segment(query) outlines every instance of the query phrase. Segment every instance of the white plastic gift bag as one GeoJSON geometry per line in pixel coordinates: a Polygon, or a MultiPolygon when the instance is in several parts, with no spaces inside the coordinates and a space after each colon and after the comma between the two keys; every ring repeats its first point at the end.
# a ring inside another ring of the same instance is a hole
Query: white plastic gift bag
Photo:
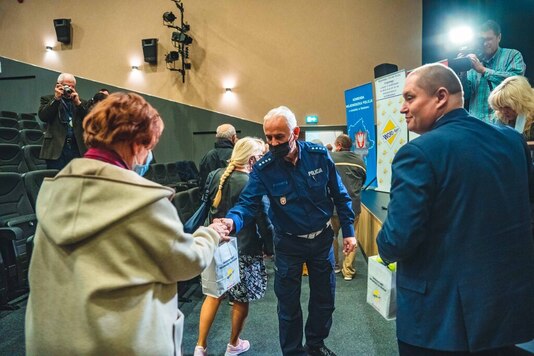
{"type": "Polygon", "coordinates": [[[202,287],[203,294],[218,298],[240,281],[239,262],[237,244],[237,239],[231,236],[230,241],[220,244],[215,251],[211,264],[201,273],[202,287]]]}

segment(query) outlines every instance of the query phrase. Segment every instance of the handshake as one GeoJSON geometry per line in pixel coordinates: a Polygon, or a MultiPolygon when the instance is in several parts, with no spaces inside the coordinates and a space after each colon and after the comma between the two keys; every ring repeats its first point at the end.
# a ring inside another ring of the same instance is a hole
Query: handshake
{"type": "Polygon", "coordinates": [[[224,218],[215,218],[209,226],[211,228],[215,230],[220,236],[221,241],[226,242],[230,240],[229,234],[232,231],[234,227],[234,223],[232,219],[224,218]]]}

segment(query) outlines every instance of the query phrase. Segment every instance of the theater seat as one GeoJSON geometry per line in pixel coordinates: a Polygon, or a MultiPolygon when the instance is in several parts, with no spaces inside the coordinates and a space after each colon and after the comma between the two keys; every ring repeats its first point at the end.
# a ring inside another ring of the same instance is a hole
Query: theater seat
{"type": "Polygon", "coordinates": [[[24,155],[22,149],[19,145],[13,144],[0,144],[0,172],[11,172],[24,173],[28,171],[28,168],[24,159],[24,155]]]}
{"type": "Polygon", "coordinates": [[[25,190],[24,184],[21,175],[17,173],[3,172],[0,175],[0,227],[4,228],[0,234],[0,251],[7,271],[8,289],[11,295],[20,295],[27,292],[28,286],[28,278],[29,256],[27,248],[27,240],[35,234],[36,222],[36,218],[35,214],[25,190]]]}
{"type": "Polygon", "coordinates": [[[10,111],[0,111],[0,116],[5,117],[11,118],[18,119],[19,117],[18,113],[10,111]]]}
{"type": "Polygon", "coordinates": [[[25,161],[29,171],[42,170],[47,169],[46,160],[39,158],[40,153],[42,146],[38,145],[27,145],[22,148],[25,161]]]}
{"type": "Polygon", "coordinates": [[[19,132],[21,132],[21,137],[23,145],[42,145],[44,140],[44,133],[39,129],[40,130],[30,129],[23,129],[19,132]]]}
{"type": "Polygon", "coordinates": [[[42,131],[42,129],[38,122],[34,120],[19,120],[19,128],[22,129],[33,129],[42,131]]]}
{"type": "Polygon", "coordinates": [[[37,121],[36,115],[32,113],[21,113],[19,116],[20,120],[30,120],[37,121]]]}
{"type": "Polygon", "coordinates": [[[0,117],[0,127],[14,128],[18,130],[19,128],[18,120],[16,119],[10,118],[0,117]]]}
{"type": "Polygon", "coordinates": [[[19,130],[15,128],[7,127],[0,127],[0,143],[4,143],[20,145],[21,143],[21,138],[19,130]]]}
{"type": "Polygon", "coordinates": [[[52,169],[45,169],[41,170],[36,170],[25,173],[22,176],[24,184],[25,189],[33,209],[35,210],[35,205],[40,188],[45,178],[53,178],[60,171],[52,169]]]}

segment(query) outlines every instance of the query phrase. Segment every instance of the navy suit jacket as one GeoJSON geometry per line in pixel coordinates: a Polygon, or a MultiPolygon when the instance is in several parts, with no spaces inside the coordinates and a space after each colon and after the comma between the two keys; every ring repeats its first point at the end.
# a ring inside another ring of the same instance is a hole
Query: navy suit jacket
{"type": "Polygon", "coordinates": [[[452,351],[476,351],[520,343],[534,338],[534,243],[531,231],[529,196],[532,197],[532,165],[528,148],[520,134],[507,127],[495,127],[471,116],[463,109],[457,109],[448,113],[435,123],[432,130],[403,146],[393,160],[391,194],[387,218],[377,238],[379,253],[386,261],[397,261],[397,337],[403,342],[424,348],[452,351]]]}

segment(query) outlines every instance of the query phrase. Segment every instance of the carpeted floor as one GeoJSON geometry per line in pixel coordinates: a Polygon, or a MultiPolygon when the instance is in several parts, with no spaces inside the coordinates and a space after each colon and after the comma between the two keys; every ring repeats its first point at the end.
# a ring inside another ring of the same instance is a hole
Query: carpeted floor
{"type": "MultiPolygon", "coordinates": [[[[341,274],[337,275],[336,306],[331,334],[326,341],[327,346],[340,356],[365,355],[397,355],[394,321],[387,321],[366,302],[367,276],[367,264],[359,252],[356,260],[357,276],[351,281],[344,281],[341,274]]],[[[251,303],[249,316],[241,337],[251,341],[251,349],[243,355],[281,355],[278,340],[278,325],[276,313],[276,298],[273,291],[273,264],[268,262],[269,285],[266,297],[259,301],[251,303]]],[[[0,355],[24,355],[24,317],[26,301],[22,300],[16,304],[21,308],[14,311],[0,311],[0,355]]],[[[200,288],[191,287],[186,295],[192,301],[180,304],[180,308],[186,317],[184,330],[183,349],[185,355],[192,355],[198,333],[199,314],[203,297],[200,288]]],[[[220,309],[210,333],[208,350],[210,355],[223,355],[230,335],[230,306],[224,301],[220,309]]],[[[302,290],[302,304],[304,315],[307,316],[307,302],[309,294],[307,277],[303,277],[302,290]]]]}

